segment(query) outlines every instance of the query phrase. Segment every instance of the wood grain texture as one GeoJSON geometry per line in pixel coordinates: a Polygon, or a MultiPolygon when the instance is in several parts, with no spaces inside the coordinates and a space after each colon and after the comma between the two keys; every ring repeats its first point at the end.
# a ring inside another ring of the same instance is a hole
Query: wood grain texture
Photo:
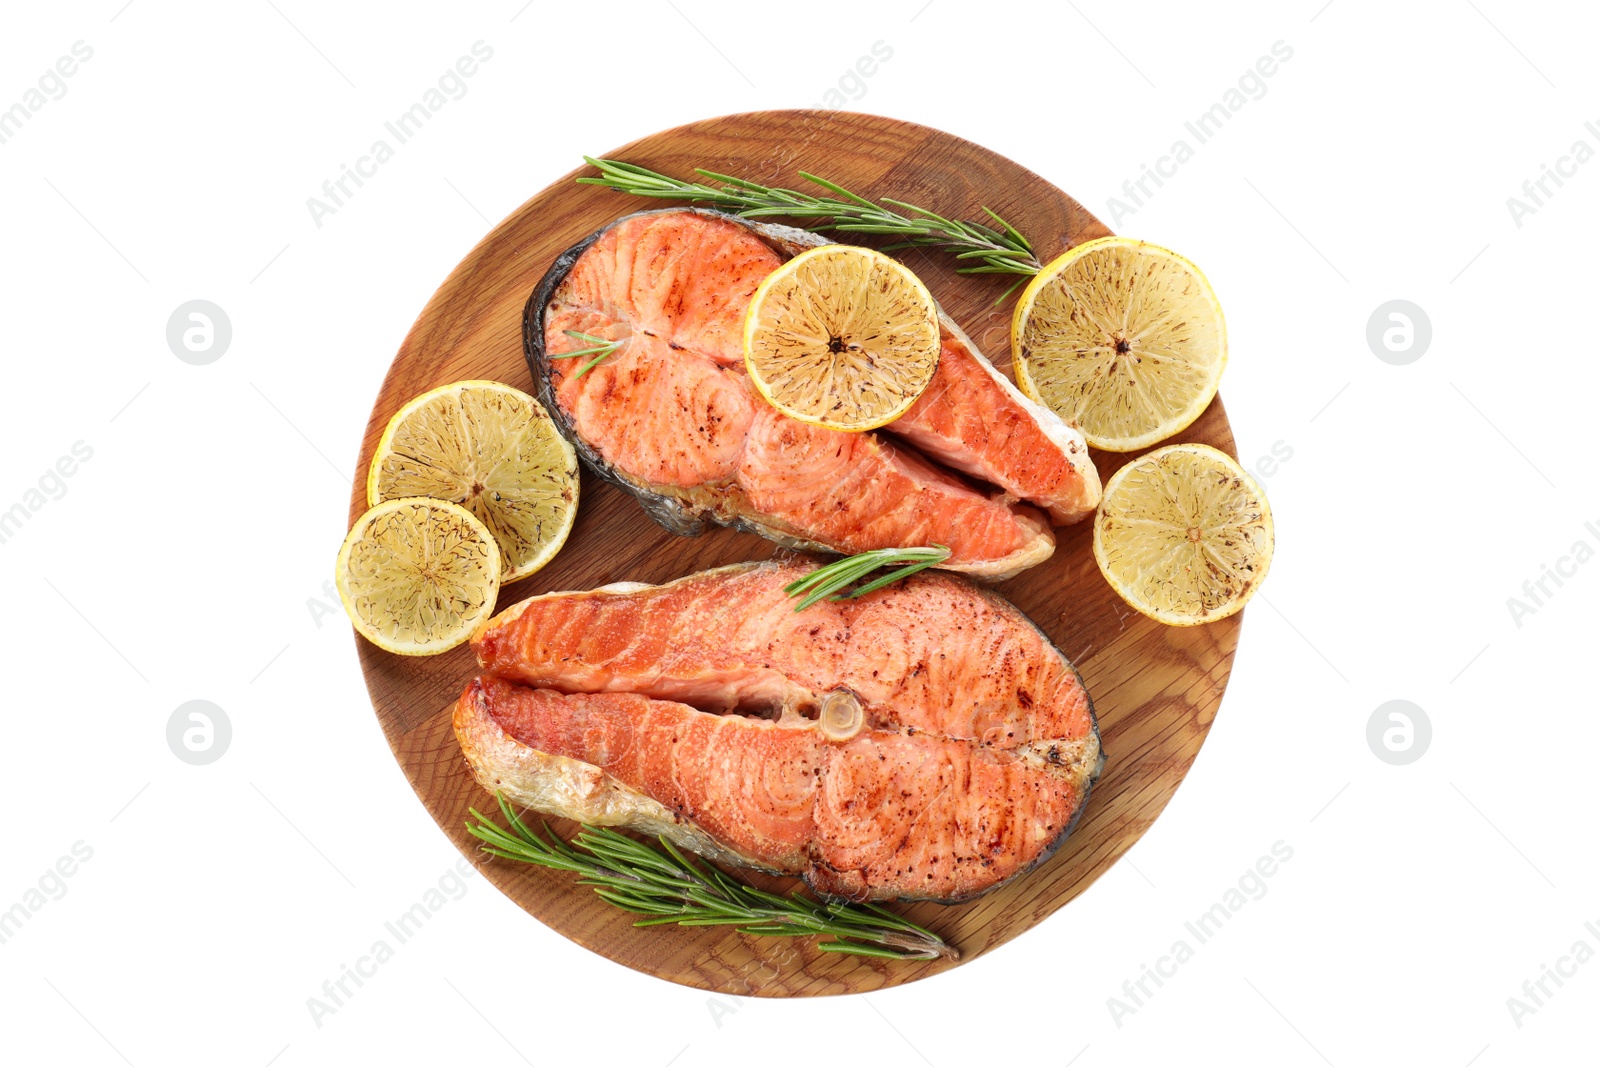
{"type": "MultiPolygon", "coordinates": [[[[1198,752],[1222,698],[1238,639],[1240,615],[1202,628],[1167,628],[1131,612],[1102,579],[1092,558],[1089,523],[1060,530],[1054,558],[997,588],[1040,625],[1081,670],[1095,704],[1108,760],[1082,821],[1057,856],[1028,876],[967,904],[896,906],[952,941],[968,961],[1025,931],[1081,893],[1137,840],[1167,804],[1198,752]]],[[[631,927],[631,916],[605,904],[566,875],[484,857],[464,829],[468,806],[493,807],[470,776],[452,734],[449,709],[475,668],[467,647],[428,660],[393,656],[357,639],[359,656],[376,713],[400,765],[441,828],[487,878],[532,915],[569,938],[626,966],[683,984],[724,993],[779,996],[849,993],[914,981],[960,963],[950,961],[898,962],[822,953],[806,939],[745,937],[725,928],[631,927]]],[[[1027,169],[976,145],[937,130],[879,117],[826,111],[775,111],[721,117],[659,133],[612,151],[609,156],[686,178],[696,166],[794,188],[801,170],[822,174],[866,196],[905,199],[960,218],[979,219],[984,205],[997,210],[1029,237],[1044,262],[1076,243],[1110,232],[1078,203],[1027,169]]],[[[558,180],[505,219],[454,269],[422,312],[394,360],[371,412],[351,497],[351,521],[365,509],[364,476],[385,423],[405,400],[438,385],[465,378],[496,379],[533,392],[520,338],[523,305],[554,257],[586,234],[631,211],[668,205],[574,183],[584,168],[558,180]]],[[[657,583],[716,565],[772,556],[776,545],[719,527],[695,539],[672,536],[651,522],[632,499],[584,471],[577,524],[565,548],[545,570],[502,591],[501,607],[545,591],[589,588],[619,580],[657,583]]],[[[957,275],[948,257],[911,249],[900,253],[985,353],[1009,370],[1010,300],[994,305],[1010,279],[957,275]]],[[[1220,398],[1181,438],[1236,452],[1220,398]]],[[[1103,480],[1131,456],[1094,453],[1103,480]]],[[[788,888],[790,880],[761,878],[766,886],[788,888]]]]}

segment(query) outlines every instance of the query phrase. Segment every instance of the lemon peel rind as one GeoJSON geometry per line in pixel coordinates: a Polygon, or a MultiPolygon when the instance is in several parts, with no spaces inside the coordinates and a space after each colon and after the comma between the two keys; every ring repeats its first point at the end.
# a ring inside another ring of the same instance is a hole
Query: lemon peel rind
{"type": "Polygon", "coordinates": [[[334,584],[345,612],[356,632],[376,647],[398,655],[418,657],[437,655],[462,645],[491,618],[498,598],[503,562],[498,544],[486,526],[466,508],[451,502],[425,497],[401,497],[379,502],[358,518],[342,543],[335,564],[334,584]],[[444,637],[428,641],[396,641],[375,626],[357,607],[355,602],[362,592],[349,588],[350,560],[353,552],[378,520],[393,512],[416,507],[424,508],[431,522],[435,517],[464,525],[486,549],[489,572],[482,584],[488,593],[481,606],[444,637]]]}
{"type": "Polygon", "coordinates": [[[860,433],[883,427],[910,411],[932,380],[938,364],[939,336],[938,305],[924,283],[904,264],[878,251],[855,245],[828,244],[804,251],[788,260],[767,276],[757,288],[747,308],[742,335],[747,373],[758,393],[769,404],[791,419],[843,432],[860,433]],[[899,400],[893,405],[866,417],[845,421],[786,403],[774,393],[774,385],[764,377],[757,354],[759,335],[763,329],[762,312],[777,286],[793,283],[798,275],[818,259],[854,257],[866,264],[864,271],[883,268],[912,290],[914,303],[922,309],[929,353],[921,380],[911,388],[902,388],[899,400]]]}
{"type": "Polygon", "coordinates": [[[1103,248],[1116,248],[1169,260],[1184,270],[1198,284],[1199,297],[1214,312],[1218,353],[1205,387],[1183,408],[1142,433],[1115,435],[1095,432],[1076,417],[1078,412],[1056,412],[1081,432],[1090,446],[1103,451],[1123,453],[1138,451],[1182,433],[1204,413],[1216,395],[1228,360],[1226,319],[1209,279],[1192,260],[1162,245],[1118,235],[1109,235],[1077,244],[1045,265],[1019,296],[1012,318],[1011,337],[1014,371],[1019,388],[1031,399],[1055,411],[1036,383],[1028,359],[1023,358],[1023,334],[1039,294],[1070,267],[1103,248]]]}
{"type": "Polygon", "coordinates": [[[1275,526],[1269,502],[1259,483],[1231,457],[1214,447],[1196,442],[1167,445],[1127,463],[1108,480],[1100,511],[1096,514],[1092,538],[1092,549],[1098,568],[1108,583],[1128,605],[1141,614],[1165,625],[1187,627],[1217,622],[1237,614],[1253,598],[1269,574],[1275,547],[1275,526]],[[1119,490],[1135,468],[1159,464],[1174,453],[1208,458],[1216,467],[1243,481],[1250,498],[1260,506],[1261,513],[1257,522],[1264,534],[1265,545],[1254,556],[1258,566],[1245,588],[1218,608],[1199,614],[1166,611],[1153,607],[1133,592],[1130,582],[1119,574],[1108,557],[1105,541],[1105,524],[1111,509],[1117,504],[1119,490]]]}
{"type": "MultiPolygon", "coordinates": [[[[467,379],[452,382],[430,389],[406,401],[390,419],[373,452],[367,475],[366,492],[368,506],[373,507],[386,500],[382,490],[383,464],[393,451],[394,439],[400,428],[418,411],[442,398],[457,397],[470,390],[477,389],[503,394],[529,406],[540,421],[548,424],[550,430],[545,439],[556,447],[562,458],[562,470],[572,495],[557,531],[541,543],[538,552],[512,567],[504,545],[494,538],[501,551],[502,570],[501,583],[507,585],[530,576],[548,564],[566,543],[575,524],[579,501],[580,483],[578,458],[575,450],[550,417],[549,413],[536,398],[521,390],[502,382],[485,379],[467,379]]],[[[448,502],[465,505],[463,501],[437,497],[448,502]]]]}

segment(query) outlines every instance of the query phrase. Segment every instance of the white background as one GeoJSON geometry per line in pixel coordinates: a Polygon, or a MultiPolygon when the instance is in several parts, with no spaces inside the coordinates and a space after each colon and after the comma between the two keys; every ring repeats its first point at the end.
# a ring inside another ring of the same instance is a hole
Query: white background
{"type": "Polygon", "coordinates": [[[872,1063],[1593,1063],[1600,962],[1588,962],[1517,1019],[1506,1002],[1583,940],[1600,951],[1600,869],[1593,847],[1595,561],[1517,621],[1506,603],[1581,540],[1600,549],[1593,439],[1598,160],[1582,167],[1517,226],[1506,201],[1600,122],[1592,10],[1500,0],[1123,5],[1087,0],[1035,12],[943,0],[792,6],[674,3],[390,5],[109,1],[11,7],[0,42],[0,108],[11,106],[80,39],[94,54],[0,151],[6,396],[0,510],[19,502],[77,441],[93,453],[0,549],[9,709],[0,910],[20,901],[77,841],[93,854],[0,950],[0,1055],[10,1062],[286,1065],[356,1061],[745,1063],[814,1055],[872,1063]],[[1027,935],[947,975],[873,995],[786,1003],[713,997],[627,971],[550,933],[477,877],[343,1006],[316,1024],[306,1005],[459,859],[405,784],[369,708],[347,624],[318,605],[341,536],[360,433],[387,363],[427,297],[491,224],[589,154],[700,116],[817,103],[878,40],[893,52],[847,106],[947,128],[1040,171],[1110,223],[1109,201],[1280,40],[1294,51],[1253,99],[1117,229],[1177,248],[1204,265],[1228,310],[1232,359],[1223,388],[1243,459],[1293,450],[1265,482],[1278,520],[1277,564],[1248,617],[1226,702],[1190,776],[1153,829],[1093,888],[1027,935]],[[480,39],[494,55],[432,121],[319,229],[305,204],[480,39]],[[1107,1004],[1161,956],[1279,840],[1294,854],[1229,924],[1128,1015],[1107,1004]],[[1418,762],[1391,767],[1368,750],[1367,718],[1389,699],[1413,700],[1432,720],[1433,743],[1418,762]],[[190,767],[167,749],[167,717],[192,698],[225,708],[234,738],[218,763],[190,767]],[[169,314],[196,297],[226,309],[234,340],[211,366],[180,363],[164,339],[169,314]],[[1434,340],[1416,363],[1387,365],[1366,344],[1368,315],[1396,297],[1426,309],[1434,340]]]}

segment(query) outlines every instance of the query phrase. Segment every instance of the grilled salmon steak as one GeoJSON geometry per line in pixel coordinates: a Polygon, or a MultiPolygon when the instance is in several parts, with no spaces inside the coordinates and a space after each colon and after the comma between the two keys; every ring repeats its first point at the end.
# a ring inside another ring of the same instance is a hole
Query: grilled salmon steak
{"type": "Polygon", "coordinates": [[[1101,498],[1101,484],[1082,435],[1050,410],[1028,399],[984,358],[958,326],[946,320],[941,331],[941,354],[934,378],[915,405],[904,416],[885,427],[944,464],[998,486],[1011,495],[1044,507],[1055,525],[1075,524],[1094,512],[1101,498]]]}
{"type": "Polygon", "coordinates": [[[467,685],[453,712],[456,736],[479,783],[525,806],[592,824],[621,826],[659,835],[722,862],[801,877],[820,894],[857,900],[971,898],[1039,864],[1059,846],[1082,812],[1102,760],[1089,696],[1072,665],[1024,615],[1002,598],[953,575],[927,572],[853,601],[821,602],[797,614],[782,587],[814,568],[804,561],[726,566],[659,586],[630,584],[534,597],[501,613],[473,641],[484,674],[467,685]]]}
{"type": "Polygon", "coordinates": [[[524,330],[530,360],[545,406],[591,468],[636,496],[655,519],[676,533],[699,533],[707,519],[761,534],[791,547],[851,553],[880,548],[945,544],[953,553],[943,566],[984,578],[1006,578],[1049,557],[1055,544],[1047,518],[1022,500],[1038,503],[1056,523],[1077,522],[1099,503],[1100,483],[1081,436],[1052,413],[1027,399],[989,364],[943,313],[941,354],[935,377],[914,409],[882,431],[850,434],[788,418],[763,400],[747,378],[743,349],[743,322],[750,299],[762,280],[788,256],[825,241],[814,234],[693,209],[672,209],[627,216],[560,256],[529,303],[524,330]],[[616,353],[589,367],[591,356],[563,356],[595,345],[573,334],[626,342],[616,353]]]}

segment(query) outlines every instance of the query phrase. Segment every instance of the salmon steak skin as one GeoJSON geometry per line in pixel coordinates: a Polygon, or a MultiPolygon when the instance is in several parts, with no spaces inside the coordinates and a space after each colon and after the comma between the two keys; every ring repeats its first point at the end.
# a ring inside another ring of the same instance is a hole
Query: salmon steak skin
{"type": "Polygon", "coordinates": [[[516,804],[577,821],[659,835],[721,863],[800,877],[820,896],[850,900],[966,901],[1038,866],[1060,846],[1081,815],[1103,762],[1093,705],[1078,673],[1040,630],[1009,602],[957,575],[928,571],[855,600],[819,603],[798,613],[783,586],[815,568],[806,560],[737,564],[654,586],[626,583],[584,592],[549,593],[518,603],[491,620],[472,642],[483,673],[469,683],[454,707],[454,731],[477,782],[516,804]]]}
{"type": "Polygon", "coordinates": [[[788,418],[764,400],[749,380],[744,361],[743,323],[750,300],[761,281],[793,254],[829,241],[812,233],[698,209],[668,209],[626,216],[560,255],[526,306],[523,339],[541,401],[591,469],[634,495],[656,521],[677,534],[697,534],[710,521],[760,534],[789,547],[849,554],[880,548],[946,545],[952,552],[942,566],[988,580],[1009,577],[1050,557],[1055,543],[1051,525],[1075,522],[1092,513],[1100,499],[1101,484],[1081,435],[1047,409],[1027,399],[980,354],[969,338],[941,311],[941,351],[933,380],[909,413],[877,432],[846,433],[788,418]],[[595,346],[573,334],[626,342],[614,355],[583,371],[591,357],[561,355],[595,346]]]}

